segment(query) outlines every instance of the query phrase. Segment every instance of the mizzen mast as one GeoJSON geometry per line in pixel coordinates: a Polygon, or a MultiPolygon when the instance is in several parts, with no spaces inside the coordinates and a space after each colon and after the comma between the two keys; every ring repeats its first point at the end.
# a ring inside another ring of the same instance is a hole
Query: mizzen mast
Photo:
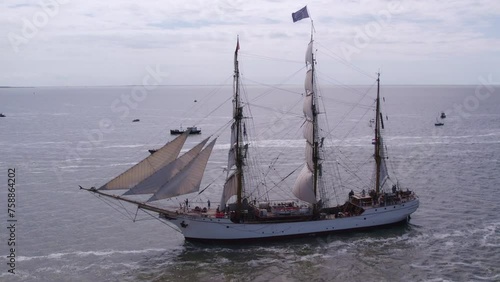
{"type": "Polygon", "coordinates": [[[376,181],[375,190],[377,195],[379,194],[381,178],[380,172],[381,164],[381,147],[380,128],[382,122],[381,118],[380,107],[380,73],[378,73],[377,82],[377,87],[376,110],[376,115],[375,132],[374,130],[375,136],[375,151],[374,155],[376,166],[376,181]]]}

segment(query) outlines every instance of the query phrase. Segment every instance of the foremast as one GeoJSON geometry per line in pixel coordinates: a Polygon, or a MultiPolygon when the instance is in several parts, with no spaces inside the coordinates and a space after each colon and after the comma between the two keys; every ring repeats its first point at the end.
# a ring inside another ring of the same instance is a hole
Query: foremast
{"type": "Polygon", "coordinates": [[[239,42],[239,38],[238,36],[234,56],[234,73],[233,82],[234,104],[233,116],[235,131],[236,129],[235,136],[236,138],[234,146],[235,154],[235,174],[237,185],[237,208],[236,212],[237,214],[237,218],[239,218],[242,208],[243,180],[243,159],[241,151],[242,129],[243,110],[242,110],[240,94],[239,83],[239,64],[238,60],[239,42]]]}
{"type": "Polygon", "coordinates": [[[227,167],[228,171],[221,199],[221,210],[226,211],[230,211],[226,206],[227,201],[233,196],[236,196],[236,207],[234,208],[235,214],[234,218],[237,223],[240,219],[243,208],[244,180],[243,170],[245,164],[244,160],[245,156],[246,145],[243,144],[243,136],[246,135],[245,126],[243,122],[243,109],[240,94],[240,78],[238,62],[239,39],[238,37],[234,57],[233,95],[233,122],[231,126],[230,148],[228,154],[228,162],[227,167]]]}

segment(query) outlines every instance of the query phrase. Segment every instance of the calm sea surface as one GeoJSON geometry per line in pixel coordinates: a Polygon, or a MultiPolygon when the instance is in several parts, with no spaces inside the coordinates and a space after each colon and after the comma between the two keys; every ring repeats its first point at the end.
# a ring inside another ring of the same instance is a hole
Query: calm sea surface
{"type": "MultiPolygon", "coordinates": [[[[231,87],[157,87],[140,95],[133,87],[0,88],[0,109],[7,117],[0,119],[0,281],[500,281],[500,88],[488,86],[382,86],[383,106],[390,165],[403,185],[415,191],[422,202],[408,224],[377,230],[250,245],[226,246],[199,245],[185,242],[182,235],[164,223],[140,211],[133,223],[136,209],[126,206],[129,213],[78,188],[101,185],[148,155],[147,149],[157,148],[171,139],[168,129],[196,125],[202,129],[201,136],[189,136],[185,150],[210,135],[220,136],[208,165],[202,187],[211,186],[201,194],[188,196],[191,202],[203,205],[209,198],[215,205],[219,201],[229,140],[227,125],[231,118],[231,87]],[[8,168],[15,169],[15,232],[8,231],[8,168]],[[15,274],[10,274],[8,238],[15,236],[15,274]],[[442,110],[448,114],[443,127],[435,127],[434,122],[442,110]]],[[[247,119],[249,132],[258,137],[251,145],[257,149],[252,160],[264,172],[273,164],[269,177],[275,183],[302,164],[304,142],[301,136],[302,87],[268,90],[258,87],[246,87],[245,98],[251,105],[253,119],[247,119]]],[[[339,162],[347,160],[351,169],[356,168],[362,177],[371,177],[372,130],[369,126],[376,89],[367,87],[323,87],[320,92],[325,105],[320,111],[328,112],[329,140],[339,162]]],[[[337,182],[337,197],[343,201],[349,190],[364,187],[346,173],[347,177],[337,182]]],[[[282,187],[273,191],[272,197],[287,197],[286,191],[282,187]]],[[[284,188],[295,180],[291,177],[284,182],[284,188]]],[[[173,204],[183,201],[183,197],[173,200],[173,204]]]]}

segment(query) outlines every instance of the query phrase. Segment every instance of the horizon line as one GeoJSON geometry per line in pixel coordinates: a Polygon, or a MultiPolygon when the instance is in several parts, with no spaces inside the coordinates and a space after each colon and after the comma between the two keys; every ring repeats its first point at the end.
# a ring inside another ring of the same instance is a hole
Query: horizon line
{"type": "MultiPolygon", "coordinates": [[[[24,86],[20,86],[0,85],[0,89],[9,88],[45,88],[56,87],[60,88],[83,87],[126,87],[145,86],[141,84],[124,84],[122,85],[69,85],[42,85],[24,86]]],[[[170,84],[154,85],[157,87],[184,87],[186,86],[193,87],[224,86],[232,86],[232,82],[231,84],[170,84]]],[[[384,84],[380,86],[477,86],[483,84],[384,84]]],[[[302,87],[302,84],[245,84],[248,86],[263,86],[261,87],[270,86],[297,86],[302,87]]],[[[344,85],[336,84],[321,84],[324,86],[337,86],[341,87],[346,86],[371,86],[371,84],[342,84],[344,85]]],[[[494,86],[500,86],[500,84],[488,84],[494,86]]]]}

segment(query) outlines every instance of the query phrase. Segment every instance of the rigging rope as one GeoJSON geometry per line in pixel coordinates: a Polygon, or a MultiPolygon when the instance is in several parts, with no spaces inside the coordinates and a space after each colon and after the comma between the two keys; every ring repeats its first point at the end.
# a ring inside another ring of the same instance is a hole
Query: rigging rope
{"type": "Polygon", "coordinates": [[[137,207],[137,210],[134,217],[132,217],[128,209],[124,206],[122,201],[113,199],[109,199],[106,197],[102,197],[102,196],[91,193],[94,196],[102,201],[113,209],[119,213],[123,215],[128,219],[132,220],[133,222],[140,221],[144,220],[145,219],[140,219],[136,220],[137,212],[139,209],[154,219],[158,220],[159,221],[165,225],[179,233],[183,233],[182,232],[173,227],[164,221],[162,220],[156,215],[151,214],[150,211],[137,207]],[[122,210],[123,210],[127,213],[125,213],[119,209],[118,209],[114,206],[118,206],[118,202],[120,205],[122,210]]]}
{"type": "Polygon", "coordinates": [[[375,77],[368,72],[363,70],[350,62],[344,58],[338,55],[334,52],[323,45],[319,42],[316,41],[316,44],[320,46],[324,49],[330,52],[330,54],[329,54],[325,52],[324,54],[345,65],[360,73],[361,74],[366,76],[372,79],[376,79],[376,77],[375,77]]]}

